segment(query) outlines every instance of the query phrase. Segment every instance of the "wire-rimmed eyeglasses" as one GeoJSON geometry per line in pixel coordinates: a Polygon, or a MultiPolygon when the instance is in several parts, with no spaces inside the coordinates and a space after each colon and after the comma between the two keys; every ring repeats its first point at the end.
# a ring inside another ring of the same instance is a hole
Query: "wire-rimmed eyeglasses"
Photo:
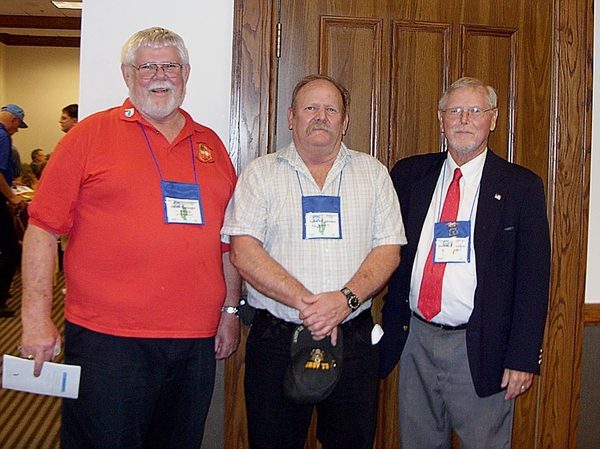
{"type": "Polygon", "coordinates": [[[159,68],[162,69],[165,75],[171,78],[175,78],[181,74],[183,66],[181,64],[174,62],[160,62],[158,63],[145,63],[138,66],[130,65],[134,68],[137,69],[143,79],[149,79],[155,76],[158,72],[159,68]]]}
{"type": "Polygon", "coordinates": [[[486,112],[496,109],[497,108],[492,108],[484,109],[477,107],[469,107],[467,108],[458,107],[454,108],[449,108],[445,110],[439,110],[449,116],[454,118],[461,117],[465,111],[469,117],[477,119],[483,117],[486,112]]]}

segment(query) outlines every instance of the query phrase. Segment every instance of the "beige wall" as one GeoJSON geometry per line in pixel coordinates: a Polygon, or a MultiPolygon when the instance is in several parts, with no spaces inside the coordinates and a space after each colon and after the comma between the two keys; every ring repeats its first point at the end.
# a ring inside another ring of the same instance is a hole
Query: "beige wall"
{"type": "Polygon", "coordinates": [[[4,75],[6,64],[5,60],[6,56],[6,46],[0,43],[0,105],[6,104],[5,100],[6,96],[6,92],[5,77],[4,75]]]}
{"type": "Polygon", "coordinates": [[[64,134],[61,130],[58,121],[63,107],[72,103],[78,103],[79,89],[79,48],[71,48],[9,46],[0,43],[0,104],[15,103],[24,109],[26,122],[30,128],[21,130],[13,137],[13,143],[18,148],[23,162],[31,162],[30,154],[33,149],[42,148],[47,153],[51,153],[57,143],[64,134]]]}

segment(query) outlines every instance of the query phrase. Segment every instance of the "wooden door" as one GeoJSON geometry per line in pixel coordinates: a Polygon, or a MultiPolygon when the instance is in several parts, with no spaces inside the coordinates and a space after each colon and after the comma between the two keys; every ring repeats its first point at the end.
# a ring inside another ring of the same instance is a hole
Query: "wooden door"
{"type": "Polygon", "coordinates": [[[281,48],[278,60],[276,149],[287,145],[291,137],[287,127],[286,113],[295,83],[307,74],[320,72],[340,80],[352,94],[349,131],[344,141],[350,148],[372,154],[390,167],[399,159],[413,154],[439,151],[443,147],[436,114],[438,100],[448,85],[461,76],[474,76],[495,87],[499,96],[499,117],[497,130],[492,134],[490,147],[504,157],[531,168],[546,180],[548,154],[550,107],[550,78],[552,31],[552,0],[538,1],[535,9],[528,7],[530,0],[512,0],[500,2],[483,2],[479,0],[419,0],[405,1],[357,0],[340,2],[305,0],[280,1],[281,48]]]}
{"type": "MultiPolygon", "coordinates": [[[[567,447],[565,442],[574,440],[568,433],[576,427],[577,386],[568,373],[577,373],[577,351],[573,354],[573,342],[580,340],[580,326],[574,318],[581,310],[577,292],[582,282],[577,257],[585,253],[576,227],[559,219],[568,213],[574,223],[584,226],[587,180],[574,172],[586,168],[585,152],[589,133],[589,67],[584,46],[591,40],[589,0],[492,1],[474,0],[347,0],[343,2],[316,0],[236,0],[232,108],[232,150],[240,169],[256,156],[288,145],[290,138],[285,115],[295,83],[306,74],[320,72],[338,78],[349,88],[353,98],[350,108],[350,128],[344,142],[353,149],[370,153],[390,167],[399,159],[413,154],[444,150],[436,116],[437,101],[446,86],[463,75],[477,76],[498,89],[500,114],[496,131],[491,136],[490,147],[505,158],[530,168],[553,185],[548,186],[549,212],[553,229],[553,245],[561,248],[563,257],[554,253],[552,303],[559,307],[551,310],[545,346],[546,361],[553,364],[527,395],[517,401],[513,447],[567,447]],[[558,110],[582,112],[582,121],[577,122],[559,114],[558,110]],[[571,295],[573,303],[565,303],[561,295],[571,295]],[[572,354],[575,359],[562,361],[563,354],[572,354]]],[[[243,395],[243,347],[227,364],[226,447],[247,447],[243,395]]],[[[382,382],[377,448],[399,448],[397,422],[397,372],[382,382]]],[[[306,447],[319,447],[312,433],[306,447]]],[[[376,316],[381,304],[375,305],[376,316]]]]}

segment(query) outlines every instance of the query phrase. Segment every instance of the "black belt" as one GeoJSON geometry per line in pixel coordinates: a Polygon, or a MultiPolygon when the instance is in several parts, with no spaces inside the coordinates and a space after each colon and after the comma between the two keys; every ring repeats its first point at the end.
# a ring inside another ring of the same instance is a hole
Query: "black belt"
{"type": "Polygon", "coordinates": [[[452,331],[459,330],[463,330],[467,328],[467,323],[456,326],[453,326],[436,323],[428,321],[424,318],[415,312],[413,310],[412,315],[412,316],[425,323],[443,330],[452,331]]]}
{"type": "MultiPolygon", "coordinates": [[[[299,324],[288,322],[282,319],[276,317],[266,310],[264,309],[256,309],[256,313],[255,317],[260,318],[273,324],[276,324],[282,327],[294,330],[299,324]]],[[[339,326],[343,329],[356,327],[358,325],[362,323],[366,320],[372,318],[371,312],[371,308],[365,310],[351,320],[343,323],[339,326]]]]}

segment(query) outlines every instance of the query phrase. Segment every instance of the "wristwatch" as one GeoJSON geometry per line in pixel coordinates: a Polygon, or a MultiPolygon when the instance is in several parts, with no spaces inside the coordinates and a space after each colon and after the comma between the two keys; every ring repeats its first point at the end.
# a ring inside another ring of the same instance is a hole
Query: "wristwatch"
{"type": "Polygon", "coordinates": [[[221,312],[229,314],[238,315],[239,317],[239,311],[238,307],[228,306],[223,306],[221,310],[221,312]]]}
{"type": "Polygon", "coordinates": [[[345,287],[341,289],[341,291],[346,297],[348,306],[352,311],[356,311],[360,306],[361,305],[361,301],[359,297],[354,294],[351,290],[346,287],[345,287]]]}

